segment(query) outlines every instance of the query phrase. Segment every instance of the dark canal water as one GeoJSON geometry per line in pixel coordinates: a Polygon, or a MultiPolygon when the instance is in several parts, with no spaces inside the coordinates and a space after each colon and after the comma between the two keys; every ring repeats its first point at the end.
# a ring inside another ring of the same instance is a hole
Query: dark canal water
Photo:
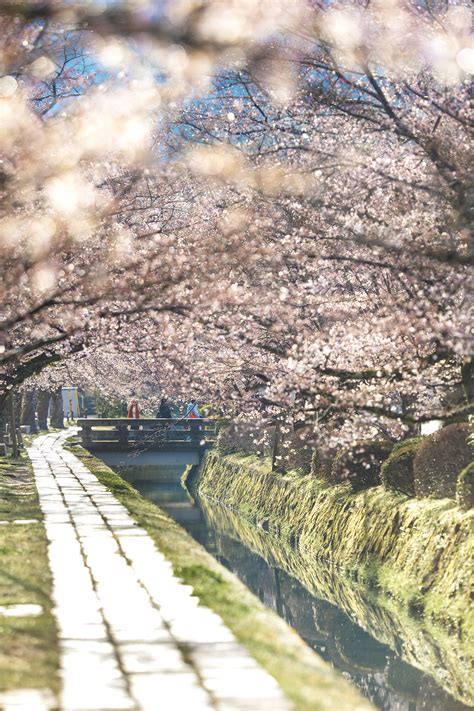
{"type": "Polygon", "coordinates": [[[222,564],[231,571],[267,606],[272,609],[297,631],[310,647],[337,669],[382,711],[465,711],[474,707],[462,702],[469,699],[467,661],[449,643],[418,623],[408,633],[402,621],[357,590],[326,564],[316,561],[314,572],[304,567],[304,585],[287,571],[291,568],[291,554],[281,555],[275,539],[244,522],[217,503],[194,500],[180,482],[184,469],[178,466],[118,468],[119,473],[145,496],[157,504],[179,523],[222,564]],[[334,604],[333,592],[338,589],[338,604],[334,604]],[[419,668],[408,662],[418,660],[419,668]]]}

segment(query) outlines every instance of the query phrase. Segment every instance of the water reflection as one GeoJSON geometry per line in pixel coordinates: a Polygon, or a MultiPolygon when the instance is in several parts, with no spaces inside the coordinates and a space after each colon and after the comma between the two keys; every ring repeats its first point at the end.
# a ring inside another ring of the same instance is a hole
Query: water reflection
{"type": "Polygon", "coordinates": [[[370,592],[321,561],[303,561],[298,553],[218,504],[207,501],[194,501],[179,481],[184,469],[163,466],[151,476],[150,472],[138,467],[122,469],[120,473],[144,495],[156,503],[178,522],[221,563],[237,575],[260,600],[286,620],[314,650],[334,666],[380,709],[387,711],[461,711],[474,708],[462,702],[469,699],[469,669],[458,640],[449,638],[444,631],[436,630],[381,605],[370,592]],[[406,661],[411,661],[430,674],[425,673],[406,661]]]}

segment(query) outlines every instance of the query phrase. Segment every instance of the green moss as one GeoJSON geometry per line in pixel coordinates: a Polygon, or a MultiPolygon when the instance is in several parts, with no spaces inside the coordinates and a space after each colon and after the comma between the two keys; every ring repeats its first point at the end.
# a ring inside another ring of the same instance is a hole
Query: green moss
{"type": "Polygon", "coordinates": [[[402,453],[406,451],[411,451],[424,441],[424,436],[418,436],[414,437],[408,439],[402,440],[394,445],[391,454],[395,454],[402,453]]]}
{"type": "Polygon", "coordinates": [[[416,437],[397,443],[394,447],[388,458],[383,462],[381,469],[381,478],[382,482],[386,488],[402,492],[409,496],[415,496],[414,473],[413,464],[416,453],[424,437],[416,437]]]}
{"type": "Polygon", "coordinates": [[[318,447],[314,447],[311,462],[311,472],[312,476],[321,481],[328,482],[329,484],[332,464],[331,458],[329,454],[324,454],[322,450],[318,447]]]}
{"type": "MultiPolygon", "coordinates": [[[[261,665],[274,676],[297,709],[303,711],[338,711],[355,708],[361,711],[372,709],[371,704],[362,698],[333,670],[308,648],[305,644],[279,617],[263,606],[237,578],[218,563],[179,526],[154,504],[146,499],[104,464],[76,446],[73,451],[99,479],[126,507],[134,518],[151,536],[159,548],[172,564],[175,572],[184,582],[192,586],[201,603],[208,606],[219,614],[241,643],[245,645],[261,665]]],[[[252,463],[260,474],[267,473],[268,463],[250,455],[244,458],[234,458],[235,465],[242,466],[243,461],[252,463]]]]}
{"type": "Polygon", "coordinates": [[[471,462],[460,474],[457,482],[456,495],[457,502],[460,507],[466,511],[474,507],[474,462],[471,462]]]}
{"type": "Polygon", "coordinates": [[[224,503],[235,511],[244,511],[247,519],[254,522],[265,521],[267,529],[290,543],[297,543],[298,549],[309,556],[327,558],[339,566],[351,570],[407,607],[416,610],[424,609],[426,615],[444,622],[462,634],[468,635],[469,592],[473,558],[472,513],[465,513],[450,500],[414,500],[380,486],[354,493],[348,483],[337,486],[324,487],[311,476],[294,479],[266,471],[249,457],[221,457],[215,450],[207,453],[201,470],[198,491],[201,496],[224,503]]]}
{"type": "Polygon", "coordinates": [[[17,688],[49,688],[55,694],[59,688],[58,670],[59,664],[57,633],[52,613],[51,580],[47,555],[47,542],[31,466],[24,454],[21,459],[14,462],[1,462],[0,487],[0,520],[9,521],[16,519],[37,519],[38,523],[21,525],[13,524],[0,526],[0,547],[2,562],[0,570],[0,605],[19,604],[38,604],[43,606],[45,612],[37,617],[13,618],[0,617],[0,692],[17,688]]]}
{"type": "MultiPolygon", "coordinates": [[[[225,543],[236,539],[265,559],[271,567],[283,570],[296,579],[318,600],[324,600],[343,611],[362,628],[381,643],[396,651],[406,662],[422,670],[456,698],[468,705],[474,702],[474,693],[470,662],[472,655],[472,641],[465,635],[453,633],[449,625],[433,617],[423,605],[426,601],[415,582],[408,581],[403,598],[385,594],[384,589],[397,590],[397,574],[379,561],[355,567],[334,565],[321,559],[313,549],[294,548],[282,535],[276,536],[242,518],[238,513],[202,497],[200,504],[209,526],[220,534],[221,553],[226,556],[225,543]]],[[[333,625],[334,607],[329,608],[316,618],[317,627],[332,639],[337,631],[333,625]]],[[[438,611],[446,606],[446,600],[436,600],[434,606],[438,611]]],[[[291,610],[291,591],[286,591],[285,598],[291,610]]],[[[463,630],[468,631],[471,627],[468,620],[463,630]]],[[[400,501],[406,501],[405,497],[398,497],[400,501]]],[[[455,614],[463,615],[459,609],[455,614]]],[[[428,600],[434,601],[433,594],[428,600]]]]}

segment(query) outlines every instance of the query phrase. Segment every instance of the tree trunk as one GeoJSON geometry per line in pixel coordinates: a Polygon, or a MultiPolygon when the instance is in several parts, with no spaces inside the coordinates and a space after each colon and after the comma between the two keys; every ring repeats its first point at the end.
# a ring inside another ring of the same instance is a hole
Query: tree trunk
{"type": "Polygon", "coordinates": [[[6,426],[9,421],[9,406],[8,397],[0,402],[0,441],[3,442],[3,436],[5,432],[6,426]]]}
{"type": "Polygon", "coordinates": [[[19,458],[19,450],[16,432],[16,424],[14,396],[12,392],[8,398],[9,416],[9,424],[10,434],[12,446],[12,454],[14,458],[19,458]]]}
{"type": "MultiPolygon", "coordinates": [[[[411,407],[416,403],[416,394],[401,394],[400,396],[402,407],[402,411],[404,415],[409,412],[411,407]]],[[[406,426],[406,438],[411,437],[420,436],[421,428],[419,424],[411,423],[406,423],[405,428],[406,426]]],[[[390,439],[388,432],[383,433],[390,439]]]]}
{"type": "Polygon", "coordinates": [[[51,414],[50,423],[52,427],[61,429],[64,428],[64,417],[62,401],[62,389],[61,387],[51,394],[51,414]]]}
{"type": "Polygon", "coordinates": [[[20,421],[20,425],[25,425],[30,427],[30,433],[36,434],[38,430],[36,425],[35,408],[35,393],[33,390],[23,391],[20,421]]]}
{"type": "Polygon", "coordinates": [[[461,367],[461,376],[463,388],[466,400],[469,405],[474,399],[474,359],[471,355],[464,360],[464,361],[461,367]]]}
{"type": "Polygon", "coordinates": [[[22,393],[15,390],[11,391],[13,399],[14,413],[16,430],[20,427],[21,406],[22,402],[22,393]]]}
{"type": "Polygon", "coordinates": [[[271,458],[271,471],[277,471],[278,467],[277,463],[277,459],[279,450],[280,440],[280,423],[276,421],[274,431],[273,444],[271,458]]]}
{"type": "Polygon", "coordinates": [[[38,391],[37,406],[38,426],[40,430],[48,430],[48,423],[47,421],[49,405],[51,394],[49,391],[43,390],[38,391]]]}

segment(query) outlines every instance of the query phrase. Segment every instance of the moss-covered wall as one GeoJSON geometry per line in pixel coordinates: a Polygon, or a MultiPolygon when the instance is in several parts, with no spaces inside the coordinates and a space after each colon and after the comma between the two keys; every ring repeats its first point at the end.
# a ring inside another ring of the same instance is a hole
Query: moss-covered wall
{"type": "MultiPolygon", "coordinates": [[[[462,639],[438,623],[413,616],[406,606],[400,605],[391,597],[381,594],[356,580],[347,572],[312,556],[306,556],[283,540],[253,524],[237,513],[201,497],[200,505],[209,526],[221,536],[218,540],[238,540],[248,549],[258,554],[273,568],[283,570],[300,582],[309,593],[320,600],[325,600],[343,611],[355,622],[378,641],[394,650],[401,659],[433,678],[439,686],[464,704],[474,704],[474,687],[469,656],[469,640],[462,639]]],[[[227,551],[218,549],[225,558],[227,551]]],[[[289,604],[285,594],[285,605],[289,604]]]]}
{"type": "Polygon", "coordinates": [[[198,491],[200,495],[219,501],[293,545],[306,557],[320,557],[354,573],[359,580],[387,594],[416,614],[421,615],[444,625],[463,640],[472,639],[474,613],[469,603],[474,548],[472,532],[474,514],[460,509],[453,500],[417,500],[387,490],[380,486],[356,493],[352,492],[349,484],[330,487],[310,476],[272,474],[268,460],[234,454],[225,457],[215,450],[207,453],[200,472],[198,491]]]}

